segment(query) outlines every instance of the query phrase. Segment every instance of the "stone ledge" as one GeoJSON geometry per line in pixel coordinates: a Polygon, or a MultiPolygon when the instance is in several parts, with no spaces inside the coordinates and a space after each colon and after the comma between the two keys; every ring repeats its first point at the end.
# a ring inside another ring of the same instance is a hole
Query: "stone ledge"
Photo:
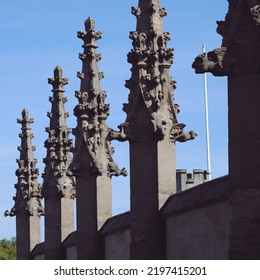
{"type": "Polygon", "coordinates": [[[228,176],[224,176],[218,178],[186,190],[175,194],[169,197],[169,198],[164,205],[160,211],[163,216],[169,216],[173,215],[177,213],[184,212],[192,210],[196,208],[202,207],[211,203],[216,202],[228,200],[228,176]]]}

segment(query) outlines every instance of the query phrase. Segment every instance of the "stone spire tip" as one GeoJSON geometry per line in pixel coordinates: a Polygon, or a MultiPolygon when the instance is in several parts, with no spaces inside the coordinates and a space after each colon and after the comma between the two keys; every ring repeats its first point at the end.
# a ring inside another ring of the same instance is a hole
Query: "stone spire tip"
{"type": "Polygon", "coordinates": [[[86,31],[90,30],[94,30],[95,28],[95,24],[94,20],[90,17],[88,17],[86,21],[85,19],[85,23],[84,21],[86,31]]]}
{"type": "Polygon", "coordinates": [[[63,78],[63,71],[61,67],[57,65],[53,71],[54,73],[54,77],[52,78],[48,78],[48,83],[53,85],[53,90],[63,90],[63,86],[69,83],[69,79],[65,78],[63,78]]]}
{"type": "Polygon", "coordinates": [[[56,66],[54,70],[54,77],[62,77],[63,73],[63,71],[61,67],[60,66],[56,66]]]}
{"type": "Polygon", "coordinates": [[[22,110],[22,118],[24,118],[24,119],[29,117],[29,110],[25,108],[22,110]]]}

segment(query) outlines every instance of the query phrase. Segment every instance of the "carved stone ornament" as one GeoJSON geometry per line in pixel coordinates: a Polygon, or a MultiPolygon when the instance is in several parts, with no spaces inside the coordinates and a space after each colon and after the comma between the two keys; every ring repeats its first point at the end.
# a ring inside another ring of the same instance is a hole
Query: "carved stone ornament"
{"type": "Polygon", "coordinates": [[[74,177],[67,177],[67,170],[71,162],[72,140],[68,138],[71,131],[67,126],[66,120],[69,115],[65,110],[65,103],[67,102],[67,98],[63,96],[64,90],[64,85],[68,84],[68,79],[63,77],[63,71],[58,65],[54,70],[54,77],[48,79],[48,83],[53,86],[53,96],[49,98],[52,105],[51,111],[47,114],[50,119],[50,127],[46,128],[46,133],[48,131],[49,137],[45,142],[45,146],[47,149],[47,155],[44,160],[45,168],[43,175],[43,190],[42,192],[45,198],[46,198],[52,194],[56,195],[67,196],[74,198],[71,194],[71,189],[75,188],[74,177]]]}
{"type": "MultiPolygon", "coordinates": [[[[163,140],[166,136],[173,141],[178,140],[177,134],[170,132],[178,125],[177,116],[178,111],[173,99],[173,92],[176,87],[176,82],[172,81],[169,73],[169,69],[173,63],[174,49],[166,47],[171,36],[169,32],[163,32],[163,27],[162,18],[168,14],[165,8],[160,8],[160,1],[156,0],[144,1],[139,1],[139,8],[132,8],[132,13],[137,17],[137,27],[136,31],[130,32],[130,38],[132,42],[133,49],[128,53],[128,62],[132,64],[131,72],[132,72],[131,78],[127,80],[125,85],[130,91],[128,98],[128,102],[122,106],[127,115],[125,123],[119,126],[120,132],[111,131],[110,138],[122,141],[126,139],[130,141],[147,141],[154,139],[158,141],[163,140]]],[[[179,130],[185,126],[179,125],[179,130]]],[[[187,136],[187,140],[193,138],[187,136]]],[[[178,135],[182,133],[184,131],[180,131],[178,135]]]]}
{"type": "Polygon", "coordinates": [[[227,75],[232,71],[234,72],[236,61],[236,59],[231,57],[227,55],[227,49],[226,47],[223,47],[215,49],[214,50],[205,54],[198,55],[195,59],[194,64],[193,62],[192,66],[197,74],[208,72],[211,72],[213,75],[218,76],[223,76],[227,75]]]}
{"type": "Polygon", "coordinates": [[[122,175],[127,176],[126,168],[120,169],[114,161],[112,156],[114,151],[110,146],[110,140],[112,140],[114,131],[106,126],[106,120],[109,114],[110,105],[105,103],[107,93],[101,89],[101,80],[104,76],[104,73],[99,71],[98,63],[101,59],[101,55],[96,53],[97,46],[96,41],[101,38],[101,33],[94,30],[94,21],[89,17],[85,22],[85,31],[82,32],[78,32],[78,37],[84,41],[84,53],[79,55],[83,63],[82,70],[78,76],[81,81],[81,85],[80,90],[75,93],[79,103],[74,110],[74,114],[77,118],[77,127],[72,131],[76,138],[76,147],[73,159],[69,169],[70,173],[78,176],[84,172],[84,164],[88,164],[88,172],[93,175],[98,176],[104,175],[109,177],[122,175]],[[87,152],[86,160],[82,158],[82,153],[87,152]]]}
{"type": "Polygon", "coordinates": [[[201,73],[210,72],[216,76],[223,76],[237,74],[243,74],[256,73],[260,71],[260,56],[259,52],[260,42],[260,34],[259,30],[260,18],[260,0],[229,0],[229,6],[227,14],[224,21],[217,21],[217,32],[223,37],[222,46],[206,54],[202,54],[197,57],[192,65],[196,73],[201,73]]]}
{"type": "Polygon", "coordinates": [[[33,135],[30,131],[31,129],[30,124],[35,121],[29,117],[29,112],[25,108],[22,112],[22,118],[16,121],[22,125],[22,133],[18,134],[21,139],[21,146],[17,148],[20,152],[20,158],[21,159],[17,160],[18,165],[18,169],[16,171],[16,175],[18,178],[18,182],[15,186],[16,190],[16,195],[14,198],[15,204],[13,208],[9,211],[5,211],[5,216],[14,216],[19,215],[22,211],[32,216],[40,216],[44,214],[44,211],[41,202],[42,198],[41,193],[42,186],[38,183],[38,179],[39,171],[36,167],[37,160],[34,157],[34,152],[35,148],[32,144],[33,135]]]}

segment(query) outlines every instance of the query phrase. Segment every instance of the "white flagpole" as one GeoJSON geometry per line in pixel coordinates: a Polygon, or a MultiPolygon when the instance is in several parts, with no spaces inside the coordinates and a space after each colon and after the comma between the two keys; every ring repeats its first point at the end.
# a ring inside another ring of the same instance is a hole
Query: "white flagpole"
{"type": "MultiPolygon", "coordinates": [[[[204,73],[204,92],[205,110],[205,116],[206,134],[206,140],[207,158],[207,169],[209,173],[209,180],[211,180],[211,169],[210,152],[210,147],[209,130],[209,126],[208,109],[208,98],[207,81],[207,75],[208,74],[204,73]]],[[[206,46],[204,43],[202,46],[202,51],[204,56],[206,56],[206,46]]]]}

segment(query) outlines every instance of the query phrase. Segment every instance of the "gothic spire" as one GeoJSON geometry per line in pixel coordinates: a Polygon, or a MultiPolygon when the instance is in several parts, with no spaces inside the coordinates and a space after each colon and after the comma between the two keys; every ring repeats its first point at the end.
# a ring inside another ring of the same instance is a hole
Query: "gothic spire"
{"type": "Polygon", "coordinates": [[[29,112],[26,108],[22,112],[22,118],[16,121],[22,125],[22,133],[18,134],[21,139],[21,146],[17,147],[20,152],[20,157],[17,161],[19,167],[16,171],[16,175],[18,178],[18,182],[15,186],[16,190],[16,196],[14,197],[15,203],[14,207],[10,211],[6,211],[5,214],[7,216],[13,216],[21,214],[21,211],[26,211],[29,215],[34,216],[39,216],[43,215],[43,208],[41,202],[41,186],[38,182],[39,171],[36,167],[37,160],[34,158],[34,154],[35,148],[32,144],[33,133],[32,135],[30,125],[35,121],[31,118],[29,118],[29,112]],[[23,207],[25,201],[25,210],[23,207]]]}
{"type": "Polygon", "coordinates": [[[78,38],[82,39],[84,43],[83,46],[84,52],[79,54],[79,57],[82,61],[82,71],[78,73],[78,77],[81,81],[80,91],[76,91],[75,97],[77,97],[79,104],[74,108],[74,113],[77,118],[77,128],[73,131],[76,137],[76,152],[73,165],[72,172],[77,173],[80,164],[75,162],[81,160],[77,157],[77,153],[84,142],[85,143],[91,159],[90,160],[91,172],[98,175],[117,176],[121,175],[126,175],[125,169],[120,170],[112,158],[113,152],[113,148],[110,147],[110,137],[111,129],[108,128],[106,124],[106,120],[109,114],[109,105],[105,103],[106,92],[101,89],[101,80],[104,76],[102,72],[99,72],[98,62],[101,60],[101,55],[96,52],[98,47],[96,43],[101,37],[102,33],[94,29],[95,22],[89,17],[85,22],[85,31],[78,31],[78,38]]]}
{"type": "MultiPolygon", "coordinates": [[[[44,181],[43,185],[44,191],[44,195],[47,195],[49,188],[46,186],[50,184],[50,181],[54,179],[55,181],[54,185],[56,185],[60,194],[64,195],[68,184],[73,186],[72,178],[68,178],[66,172],[71,160],[72,140],[68,138],[71,131],[67,126],[66,120],[69,115],[65,110],[65,106],[64,106],[68,99],[64,95],[64,85],[68,84],[68,79],[63,77],[63,71],[58,65],[54,70],[54,77],[48,79],[48,83],[52,85],[53,89],[53,95],[49,99],[52,105],[51,112],[46,113],[50,119],[50,126],[46,130],[49,134],[49,138],[45,142],[45,146],[47,149],[47,155],[43,162],[46,164],[45,170],[43,176],[44,181]]],[[[71,189],[71,196],[75,195],[71,189]]]]}
{"type": "Polygon", "coordinates": [[[160,0],[139,0],[139,8],[132,7],[132,13],[137,17],[137,26],[136,31],[130,33],[130,37],[133,41],[133,48],[128,55],[128,62],[132,64],[132,75],[130,79],[126,81],[126,86],[130,91],[128,100],[128,104],[124,104],[123,110],[127,113],[126,123],[124,125],[124,131],[126,132],[127,138],[131,140],[155,138],[160,141],[168,134],[172,141],[193,139],[196,135],[193,131],[187,133],[183,132],[184,124],[178,123],[177,118],[178,106],[173,103],[173,92],[175,88],[175,81],[172,80],[169,73],[169,69],[173,61],[174,49],[166,47],[170,37],[170,32],[163,32],[163,24],[162,19],[167,13],[166,8],[160,8],[160,0]],[[138,112],[142,111],[142,116],[138,112]]]}
{"type": "Polygon", "coordinates": [[[137,30],[129,33],[133,48],[128,55],[128,61],[131,65],[131,78],[127,80],[125,85],[130,91],[127,102],[123,108],[127,115],[125,123],[120,126],[120,139],[123,134],[130,144],[130,162],[131,228],[131,239],[130,254],[132,259],[163,259],[165,255],[163,243],[161,242],[162,230],[159,210],[171,194],[176,192],[175,140],[184,141],[195,138],[196,134],[192,131],[188,133],[183,132],[184,124],[178,123],[177,116],[180,108],[173,102],[173,94],[176,82],[171,79],[169,70],[173,62],[173,49],[167,46],[170,36],[169,32],[163,32],[163,18],[166,14],[166,10],[160,7],[160,0],[139,0],[139,6],[131,11],[137,18],[137,30]]]}
{"type": "Polygon", "coordinates": [[[82,67],[82,71],[77,73],[77,77],[81,80],[80,91],[76,91],[75,95],[78,99],[79,103],[80,104],[75,107],[74,112],[75,116],[79,119],[88,119],[93,121],[94,123],[97,118],[102,116],[105,120],[109,114],[109,105],[104,103],[106,92],[101,90],[101,84],[100,82],[103,77],[104,76],[102,72],[99,72],[98,63],[101,59],[101,55],[96,53],[97,46],[96,41],[101,38],[102,33],[95,31],[94,26],[94,21],[89,17],[85,22],[85,31],[78,31],[78,38],[82,39],[84,43],[82,47],[84,48],[84,52],[79,54],[79,58],[83,61],[82,67]]]}

